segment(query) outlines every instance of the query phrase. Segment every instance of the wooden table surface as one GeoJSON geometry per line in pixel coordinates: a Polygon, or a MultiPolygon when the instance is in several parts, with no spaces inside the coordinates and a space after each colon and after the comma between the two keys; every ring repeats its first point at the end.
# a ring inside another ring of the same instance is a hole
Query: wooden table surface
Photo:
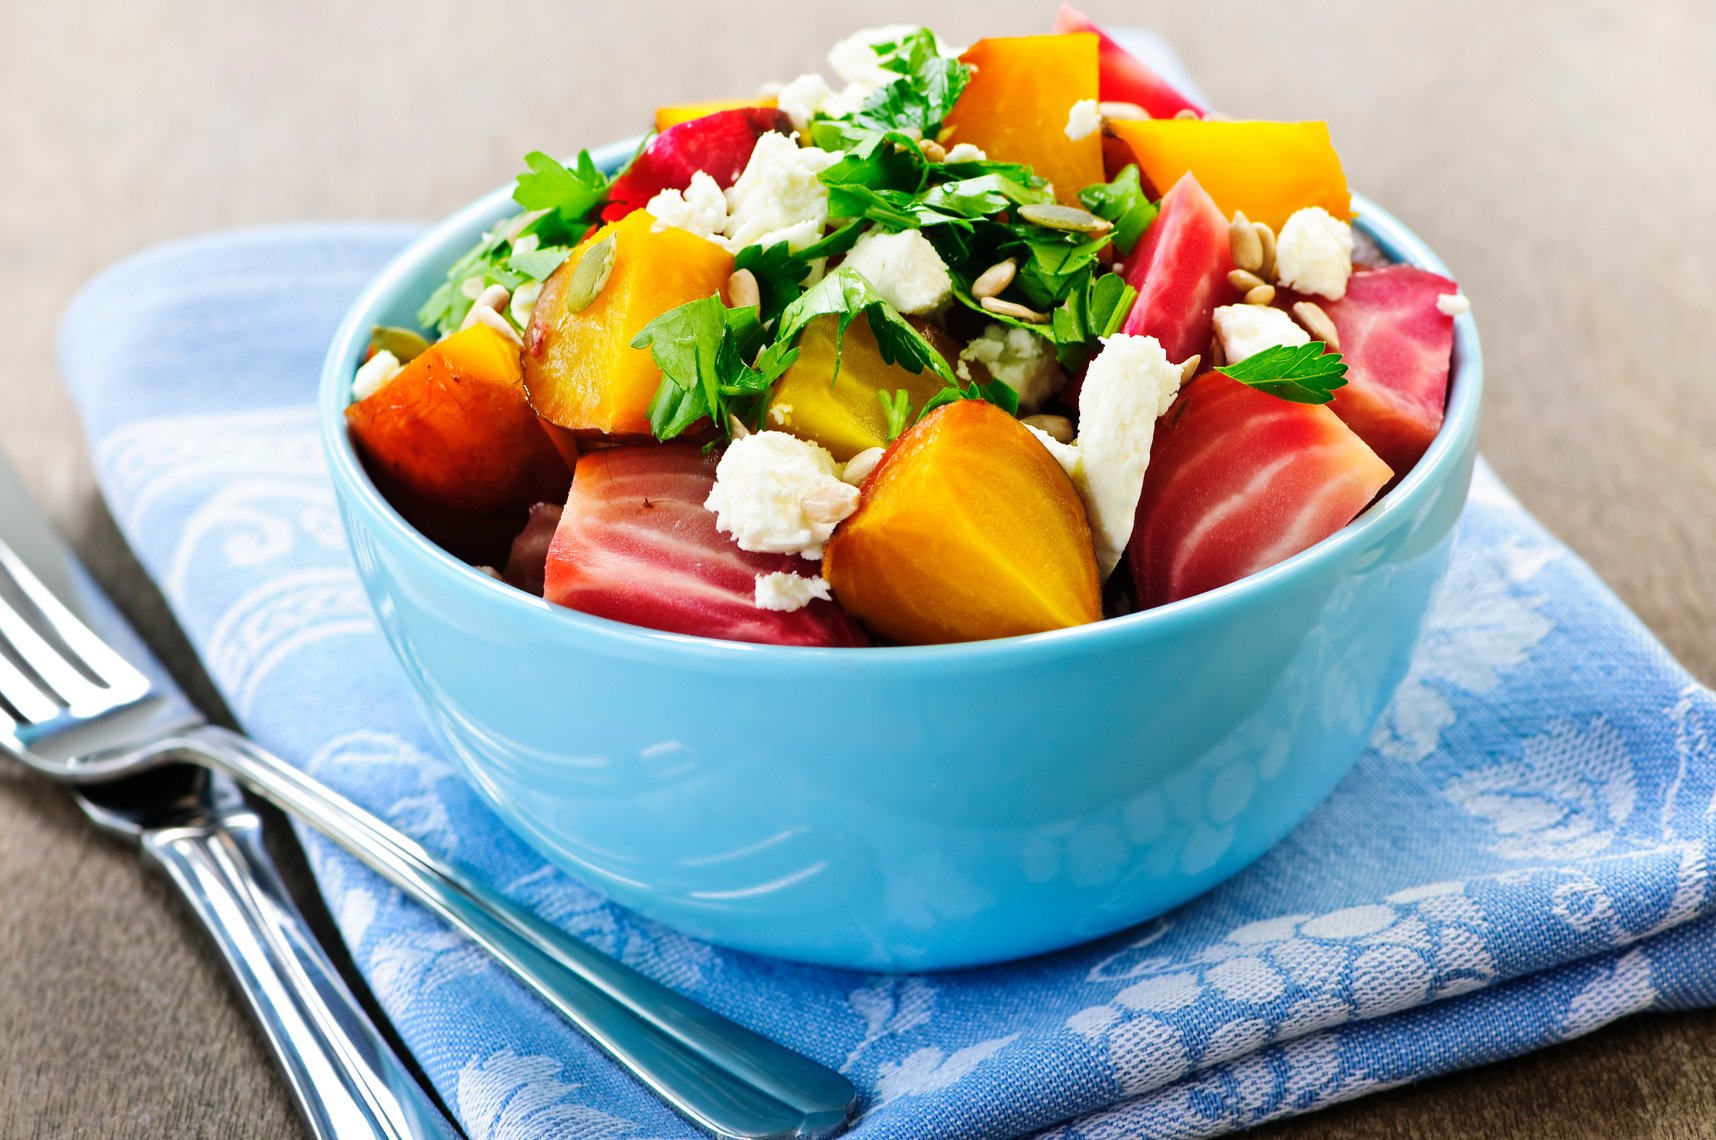
{"type": "MultiPolygon", "coordinates": [[[[1376,3],[1221,0],[1148,6],[1088,0],[1099,21],[1153,23],[1176,44],[1223,110],[1262,117],[1328,119],[1354,185],[1390,207],[1445,256],[1475,304],[1488,358],[1485,451],[1526,503],[1578,549],[1702,680],[1716,679],[1716,26],[1710,0],[1376,3]]],[[[1045,29],[1052,0],[877,0],[864,4],[633,1],[604,7],[540,0],[498,5],[428,2],[253,4],[166,0],[140,5],[0,1],[0,444],[103,578],[162,629],[101,508],[52,356],[56,317],[78,284],[109,261],[158,241],[221,227],[316,218],[435,218],[511,175],[527,149],[562,152],[643,129],[655,103],[737,93],[820,66],[821,50],[846,30],[887,21],[930,22],[955,40],[1045,29]]],[[[299,1126],[259,1043],[192,923],[124,848],[97,838],[60,793],[0,767],[0,1137],[297,1137],[299,1126]]],[[[1533,1057],[1384,1094],[1262,1132],[1279,1137],[1691,1137],[1716,1133],[1716,1013],[1641,1017],[1533,1057]]]]}

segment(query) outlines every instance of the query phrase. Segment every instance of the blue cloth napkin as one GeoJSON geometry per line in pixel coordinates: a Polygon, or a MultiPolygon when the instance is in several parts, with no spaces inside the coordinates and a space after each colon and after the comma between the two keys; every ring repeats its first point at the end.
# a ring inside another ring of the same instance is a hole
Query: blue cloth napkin
{"type": "MultiPolygon", "coordinates": [[[[1305,824],[1247,872],[1178,911],[1097,944],[1004,967],[935,976],[860,976],[723,951],[642,920],[547,866],[487,812],[438,752],[372,619],[349,562],[317,443],[312,393],[325,344],[358,288],[417,230],[357,224],[243,232],[157,249],[108,271],[77,300],[61,330],[65,377],[82,409],[102,487],[120,525],[175,609],[238,717],[258,740],[492,882],[563,929],[706,1005],[849,1074],[863,1093],[857,1138],[1053,1136],[1057,1140],[1212,1135],[1576,1037],[1633,1011],[1698,1007],[1716,1000],[1710,857],[1716,799],[1716,697],[1691,679],[1575,556],[1531,519],[1486,470],[1479,473],[1450,570],[1409,676],[1354,771],[1305,824]]],[[[465,940],[315,835],[304,836],[316,877],[361,972],[462,1124],[475,1140],[696,1136],[465,940]]]]}

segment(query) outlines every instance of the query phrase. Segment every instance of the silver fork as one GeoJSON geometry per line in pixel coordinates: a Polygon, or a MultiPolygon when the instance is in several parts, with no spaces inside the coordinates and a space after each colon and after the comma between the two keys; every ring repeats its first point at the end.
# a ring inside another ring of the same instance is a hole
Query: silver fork
{"type": "Polygon", "coordinates": [[[676,994],[560,931],[259,746],[192,714],[163,679],[152,680],[90,630],[0,540],[0,707],[0,751],[53,779],[90,786],[185,762],[229,776],[325,835],[478,943],[669,1105],[705,1130],[736,1140],[834,1136],[845,1128],[855,1106],[856,1091],[846,1078],[676,994]]]}

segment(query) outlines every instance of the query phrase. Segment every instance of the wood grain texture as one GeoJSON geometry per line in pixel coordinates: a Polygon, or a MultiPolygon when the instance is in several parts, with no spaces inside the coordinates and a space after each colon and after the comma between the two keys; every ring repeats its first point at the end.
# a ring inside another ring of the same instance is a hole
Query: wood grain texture
{"type": "MultiPolygon", "coordinates": [[[[1152,22],[1175,43],[1225,111],[1329,120],[1354,185],[1394,210],[1445,256],[1476,305],[1490,377],[1483,447],[1524,501],[1582,554],[1702,679],[1716,678],[1716,301],[1708,280],[1716,242],[1716,8],[1706,0],[1508,5],[1472,0],[1409,2],[1226,0],[1146,6],[1087,0],[1098,20],[1152,22]]],[[[561,151],[641,130],[656,103],[736,93],[819,66],[819,51],[845,30],[886,20],[930,21],[954,39],[1042,30],[1052,0],[887,0],[819,5],[751,0],[711,5],[645,0],[603,6],[532,0],[497,6],[427,2],[251,4],[166,0],[143,5],[0,3],[0,442],[101,575],[147,611],[149,601],[98,506],[73,415],[55,383],[54,321],[78,284],[113,259],[162,240],[226,226],[320,218],[435,218],[511,175],[526,149],[561,151]]],[[[62,796],[0,767],[0,1137],[296,1137],[291,1107],[200,935],[126,849],[94,836],[62,796]]],[[[1527,1059],[1392,1092],[1260,1132],[1273,1137],[1691,1137],[1716,1133],[1716,1014],[1645,1017],[1527,1059]]],[[[242,377],[209,377],[211,400],[242,377]]]]}

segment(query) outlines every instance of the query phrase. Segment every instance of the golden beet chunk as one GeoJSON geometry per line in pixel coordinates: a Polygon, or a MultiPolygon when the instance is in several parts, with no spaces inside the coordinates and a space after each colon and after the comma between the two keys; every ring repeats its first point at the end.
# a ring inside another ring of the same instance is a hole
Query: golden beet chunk
{"type": "Polygon", "coordinates": [[[495,329],[478,323],[427,348],[377,391],[346,409],[347,424],[355,441],[381,477],[437,507],[483,516],[564,498],[570,472],[524,398],[518,345],[495,329]]]}
{"type": "Polygon", "coordinates": [[[985,402],[967,400],[940,408],[899,438],[865,482],[859,509],[837,529],[824,554],[824,571],[841,606],[883,636],[908,645],[971,641],[1048,631],[1098,621],[1103,613],[1091,532],[1079,494],[1065,471],[1028,429],[1003,410],[985,402]]]}
{"type": "Polygon", "coordinates": [[[915,374],[884,360],[866,318],[861,317],[847,327],[836,373],[837,317],[831,315],[815,318],[801,336],[797,361],[773,386],[765,427],[776,427],[820,444],[843,462],[862,450],[888,444],[888,418],[878,395],[880,391],[892,398],[900,389],[908,392],[909,424],[927,400],[943,388],[940,377],[928,370],[915,374]]]}
{"type": "Polygon", "coordinates": [[[733,257],[716,244],[675,227],[654,232],[655,218],[640,209],[594,233],[544,283],[526,339],[523,357],[524,383],[532,406],[544,420],[584,437],[650,435],[648,409],[662,378],[649,350],[631,347],[631,341],[650,320],[682,304],[722,293],[733,268],[733,257]],[[612,248],[612,264],[603,283],[600,274],[578,275],[579,264],[593,251],[612,248]],[[589,295],[596,282],[601,290],[589,295]]]}

